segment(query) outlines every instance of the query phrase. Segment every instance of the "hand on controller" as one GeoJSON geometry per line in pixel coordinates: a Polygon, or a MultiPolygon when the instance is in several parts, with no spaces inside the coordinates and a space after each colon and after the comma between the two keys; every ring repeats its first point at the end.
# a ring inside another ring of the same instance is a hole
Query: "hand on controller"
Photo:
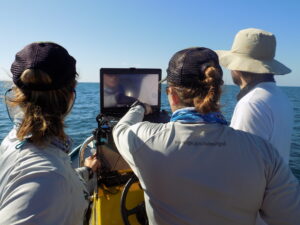
{"type": "Polygon", "coordinates": [[[95,172],[100,168],[101,164],[100,165],[100,160],[97,159],[96,155],[92,155],[94,156],[90,156],[85,159],[84,166],[90,168],[91,168],[92,171],[95,172]]]}

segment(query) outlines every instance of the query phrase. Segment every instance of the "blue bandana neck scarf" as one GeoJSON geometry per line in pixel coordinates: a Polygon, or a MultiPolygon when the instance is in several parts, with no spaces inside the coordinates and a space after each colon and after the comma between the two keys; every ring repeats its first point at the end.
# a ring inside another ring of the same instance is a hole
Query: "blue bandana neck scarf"
{"type": "Polygon", "coordinates": [[[204,114],[204,115],[197,112],[194,107],[189,107],[187,108],[183,108],[175,111],[172,115],[170,121],[173,122],[178,121],[176,122],[187,123],[216,123],[224,125],[228,125],[228,124],[223,115],[219,112],[214,112],[206,114],[204,114]]]}

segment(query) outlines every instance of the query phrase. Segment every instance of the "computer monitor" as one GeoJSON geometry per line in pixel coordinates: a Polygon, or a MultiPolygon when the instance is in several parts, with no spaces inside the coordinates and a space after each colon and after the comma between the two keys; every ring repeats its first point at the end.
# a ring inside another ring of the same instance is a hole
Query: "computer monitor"
{"type": "Polygon", "coordinates": [[[121,117],[128,111],[133,102],[137,100],[148,104],[152,106],[153,111],[159,112],[161,104],[160,100],[161,94],[160,82],[161,78],[161,69],[121,68],[100,68],[100,105],[101,107],[100,112],[108,116],[121,117]]]}

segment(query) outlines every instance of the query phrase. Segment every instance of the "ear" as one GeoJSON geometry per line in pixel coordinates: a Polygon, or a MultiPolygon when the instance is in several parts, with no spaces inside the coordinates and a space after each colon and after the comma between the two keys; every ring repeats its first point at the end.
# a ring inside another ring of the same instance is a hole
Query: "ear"
{"type": "Polygon", "coordinates": [[[173,87],[169,87],[169,94],[172,101],[174,105],[179,105],[180,103],[180,99],[176,91],[173,87]]]}

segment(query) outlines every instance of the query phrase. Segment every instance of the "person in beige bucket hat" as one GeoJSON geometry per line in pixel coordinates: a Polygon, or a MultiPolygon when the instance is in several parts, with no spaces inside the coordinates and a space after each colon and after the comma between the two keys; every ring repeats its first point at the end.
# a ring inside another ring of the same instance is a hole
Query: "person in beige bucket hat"
{"type": "Polygon", "coordinates": [[[276,40],[275,35],[269,32],[263,30],[252,28],[239,31],[235,37],[233,44],[232,49],[228,51],[218,50],[217,53],[221,61],[221,65],[225,67],[230,70],[242,71],[260,74],[264,74],[266,73],[279,75],[283,75],[291,72],[291,70],[287,67],[281,63],[274,59],[275,55],[276,47],[276,40]]]}
{"type": "MultiPolygon", "coordinates": [[[[287,97],[279,87],[275,83],[274,75],[282,75],[290,73],[290,69],[278,61],[274,59],[276,48],[276,39],[274,34],[260,29],[249,28],[239,31],[236,35],[231,50],[227,51],[221,50],[216,51],[219,57],[220,64],[231,71],[233,82],[240,87],[240,91],[237,96],[238,101],[232,117],[230,126],[236,129],[245,131],[260,136],[271,143],[279,152],[286,163],[288,163],[290,150],[292,129],[293,125],[293,110],[292,105],[287,97]]],[[[265,224],[261,221],[258,221],[257,224],[265,224]]]]}

